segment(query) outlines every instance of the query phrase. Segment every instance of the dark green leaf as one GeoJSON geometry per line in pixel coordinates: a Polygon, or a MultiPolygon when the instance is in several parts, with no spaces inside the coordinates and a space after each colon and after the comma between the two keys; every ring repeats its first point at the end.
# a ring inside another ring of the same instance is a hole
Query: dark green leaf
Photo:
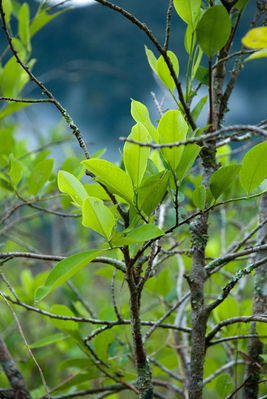
{"type": "Polygon", "coordinates": [[[221,5],[216,5],[207,9],[201,18],[197,26],[196,31],[198,44],[205,54],[211,57],[224,47],[230,35],[231,31],[231,21],[227,11],[225,7],[221,5]]]}

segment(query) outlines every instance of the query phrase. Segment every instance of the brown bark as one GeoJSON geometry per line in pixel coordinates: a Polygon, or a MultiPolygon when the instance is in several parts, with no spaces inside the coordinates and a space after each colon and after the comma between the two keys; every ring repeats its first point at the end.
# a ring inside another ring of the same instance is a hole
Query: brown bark
{"type": "MultiPolygon", "coordinates": [[[[7,347],[1,337],[0,339],[0,362],[12,388],[15,394],[16,399],[30,399],[31,397],[30,393],[28,389],[25,381],[22,375],[10,354],[7,347]]],[[[11,393],[11,391],[8,392],[11,393]]]]}

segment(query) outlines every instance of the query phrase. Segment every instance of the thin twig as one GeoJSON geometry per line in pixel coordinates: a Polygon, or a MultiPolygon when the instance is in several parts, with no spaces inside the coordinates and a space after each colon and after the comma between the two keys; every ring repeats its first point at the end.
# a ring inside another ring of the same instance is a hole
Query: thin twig
{"type": "Polygon", "coordinates": [[[166,51],[168,50],[169,42],[170,33],[171,23],[171,16],[173,5],[173,0],[170,0],[168,9],[167,13],[166,24],[166,30],[165,37],[164,50],[166,51]]]}

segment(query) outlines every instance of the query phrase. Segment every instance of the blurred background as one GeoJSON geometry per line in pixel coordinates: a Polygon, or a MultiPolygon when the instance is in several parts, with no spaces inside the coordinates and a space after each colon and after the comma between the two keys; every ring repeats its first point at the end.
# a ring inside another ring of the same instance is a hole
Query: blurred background
{"type": "MultiPolygon", "coordinates": [[[[154,122],[158,116],[150,93],[154,90],[159,100],[165,95],[165,109],[174,105],[169,95],[155,79],[146,60],[144,45],[146,45],[158,54],[148,41],[144,33],[119,14],[99,4],[93,0],[64,1],[62,6],[73,7],[51,22],[34,37],[32,42],[33,52],[32,56],[37,59],[34,69],[35,74],[44,82],[69,112],[88,142],[91,153],[105,147],[109,148],[105,156],[109,160],[119,159],[118,147],[122,147],[119,137],[128,135],[133,124],[130,112],[130,97],[148,105],[154,122]]],[[[231,112],[227,115],[225,123],[257,123],[266,117],[266,93],[263,86],[267,79],[265,59],[260,59],[248,63],[240,73],[235,92],[230,103],[231,112]]],[[[166,14],[169,2],[149,0],[145,2],[133,0],[123,0],[114,2],[123,7],[147,24],[160,42],[164,42],[166,14]]],[[[18,116],[25,129],[45,136],[47,130],[60,120],[59,112],[51,106],[40,105],[25,108],[18,116]]],[[[186,69],[186,52],[184,48],[184,24],[173,10],[172,19],[170,49],[176,53],[180,63],[180,78],[183,83],[186,69]]],[[[253,1],[245,10],[245,15],[238,30],[237,42],[232,50],[239,50],[241,46],[241,39],[248,30],[256,7],[253,1]]],[[[39,91],[32,85],[24,92],[25,96],[40,96],[39,91]]],[[[203,127],[206,123],[207,114],[204,110],[200,123],[203,127]]],[[[51,2],[57,7],[62,1],[56,0],[51,2]]],[[[34,0],[33,9],[38,6],[38,0],[34,0]]],[[[199,95],[206,94],[205,89],[199,95]]],[[[229,72],[233,65],[228,65],[229,72]]]]}

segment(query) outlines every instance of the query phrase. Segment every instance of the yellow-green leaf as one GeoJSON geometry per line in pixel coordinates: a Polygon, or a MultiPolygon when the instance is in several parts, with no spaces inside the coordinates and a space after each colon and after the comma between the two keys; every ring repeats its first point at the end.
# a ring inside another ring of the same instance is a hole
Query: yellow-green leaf
{"type": "MultiPolygon", "coordinates": [[[[149,147],[142,147],[138,145],[129,142],[125,142],[123,153],[123,158],[125,167],[128,174],[131,178],[133,185],[137,188],[140,184],[142,180],[146,170],[148,157],[149,157],[150,149],[149,147]]],[[[145,126],[141,123],[137,123],[133,128],[128,138],[132,140],[138,141],[144,143],[149,143],[149,134],[145,126]]]]}
{"type": "Polygon", "coordinates": [[[113,227],[115,224],[115,220],[113,214],[108,207],[104,205],[103,201],[97,198],[93,197],[88,197],[83,201],[82,212],[82,223],[83,225],[92,229],[104,236],[108,240],[111,234],[113,227]]]}
{"type": "Polygon", "coordinates": [[[262,26],[264,27],[258,27],[250,30],[245,36],[242,40],[242,43],[246,46],[253,49],[258,49],[267,48],[267,27],[262,26]]]}
{"type": "MultiPolygon", "coordinates": [[[[174,143],[180,141],[184,141],[186,137],[188,126],[181,112],[176,110],[170,110],[163,115],[159,123],[158,128],[160,144],[169,143],[174,143]]],[[[166,148],[162,148],[161,152],[164,158],[169,165],[172,170],[175,171],[181,159],[183,151],[183,145],[178,147],[166,148]]]]}
{"type": "Polygon", "coordinates": [[[151,122],[149,112],[146,106],[140,102],[136,101],[132,99],[131,104],[131,114],[133,118],[136,122],[140,122],[145,126],[153,140],[157,143],[158,143],[158,135],[157,130],[151,122]]]}
{"type": "MultiPolygon", "coordinates": [[[[173,77],[172,77],[168,66],[165,60],[162,55],[161,55],[157,61],[156,68],[157,74],[162,82],[171,90],[174,90],[175,86],[175,83],[173,77]]],[[[173,52],[169,51],[168,50],[167,54],[172,64],[175,73],[178,78],[179,72],[179,64],[178,60],[176,56],[173,52]]]]}
{"type": "Polygon", "coordinates": [[[105,160],[97,159],[91,159],[82,162],[83,165],[96,176],[99,181],[108,186],[112,193],[117,194],[124,198],[128,203],[132,203],[134,195],[133,186],[130,177],[121,169],[117,166],[105,160]]]}
{"type": "Polygon", "coordinates": [[[74,202],[79,206],[81,206],[83,202],[88,196],[88,195],[85,189],[82,184],[75,176],[68,172],[64,171],[59,171],[58,174],[58,186],[60,191],[66,194],[70,195],[74,202]]]}

